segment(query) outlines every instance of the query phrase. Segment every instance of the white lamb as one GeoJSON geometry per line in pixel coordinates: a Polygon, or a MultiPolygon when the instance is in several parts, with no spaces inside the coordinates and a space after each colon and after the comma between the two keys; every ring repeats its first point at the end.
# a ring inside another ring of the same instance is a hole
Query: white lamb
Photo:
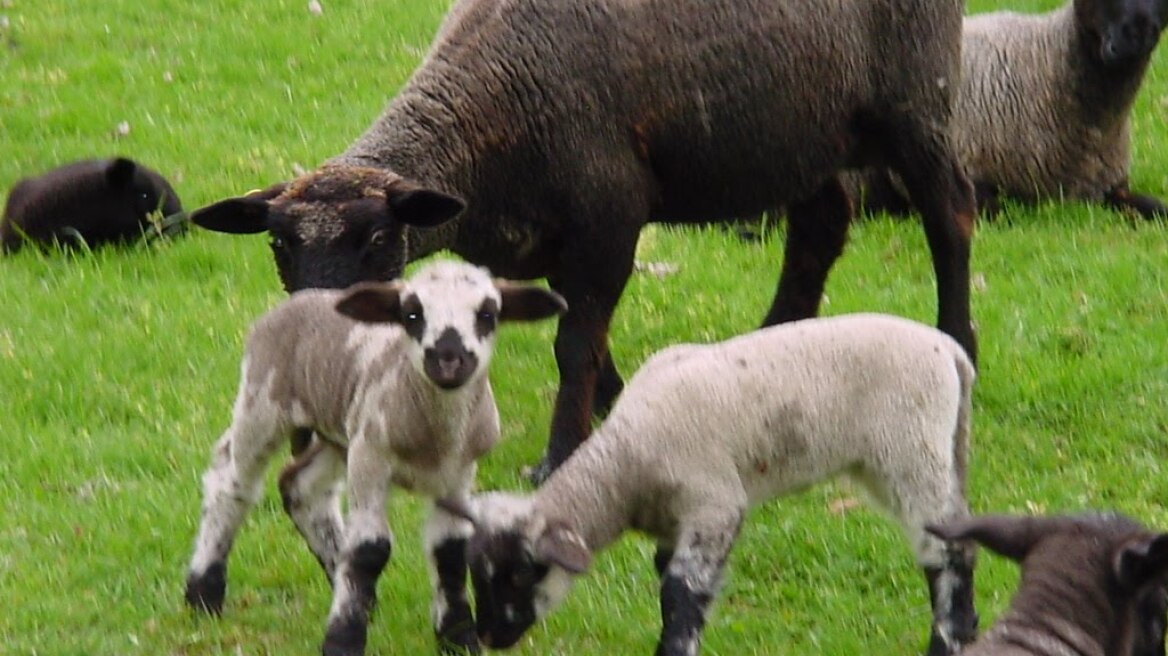
{"type": "Polygon", "coordinates": [[[948,543],[925,532],[926,524],[962,518],[968,514],[964,491],[973,367],[961,346],[940,331],[907,320],[879,315],[853,315],[785,323],[711,345],[683,345],[666,349],[650,359],[626,387],[606,421],[546,483],[531,496],[491,493],[475,497],[469,504],[444,504],[476,524],[468,549],[481,643],[507,648],[565,596],[572,576],[586,571],[593,553],[615,541],[625,530],[636,529],[657,539],[663,625],[657,655],[696,654],[709,603],[717,592],[728,555],[748,506],[804,488],[840,472],[850,474],[899,520],[927,578],[934,612],[929,654],[953,654],[975,637],[977,620],[972,601],[973,547],[963,542],[948,543]]]}
{"type": "MultiPolygon", "coordinates": [[[[497,321],[526,321],[555,316],[566,310],[562,297],[543,289],[492,280],[485,270],[456,262],[439,262],[423,268],[407,281],[359,284],[345,291],[311,290],[297,293],[256,322],[248,339],[232,423],[214,447],[211,466],[205,475],[202,518],[187,579],[185,600],[196,609],[219,614],[226,589],[226,562],[234,537],[246,514],[261,495],[265,467],[280,445],[308,428],[321,437],[286,467],[279,480],[285,507],[335,588],[323,650],[325,654],[362,654],[377,580],[391,553],[391,537],[385,514],[389,487],[398,486],[431,498],[469,494],[478,458],[499,440],[499,419],[486,372],[494,344],[497,321]],[[348,522],[341,522],[340,482],[348,474],[348,522]]],[[[426,521],[425,538],[434,595],[432,615],[436,634],[444,650],[478,650],[465,591],[465,544],[471,525],[439,509],[426,521]]]]}

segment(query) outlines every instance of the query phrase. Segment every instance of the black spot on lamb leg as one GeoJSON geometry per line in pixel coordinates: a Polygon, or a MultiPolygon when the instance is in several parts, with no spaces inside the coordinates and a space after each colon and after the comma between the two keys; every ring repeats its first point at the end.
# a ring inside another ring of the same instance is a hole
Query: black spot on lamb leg
{"type": "Polygon", "coordinates": [[[834,178],[805,201],[791,205],[789,209],[787,236],[782,271],[772,305],[763,322],[765,326],[811,317],[817,315],[828,273],[834,263],[842,253],[852,213],[850,200],[838,178],[834,178]]]}
{"type": "Polygon", "coordinates": [[[221,613],[225,596],[226,584],[226,562],[215,562],[200,574],[189,573],[186,583],[185,598],[187,604],[194,609],[217,615],[221,613]]]}
{"type": "Polygon", "coordinates": [[[656,652],[656,656],[683,656],[696,654],[700,645],[701,634],[704,627],[706,611],[713,597],[710,593],[693,590],[686,583],[684,577],[667,574],[662,579],[660,600],[663,626],[656,652]]]}
{"type": "Polygon", "coordinates": [[[456,654],[479,653],[479,645],[475,630],[475,622],[466,594],[467,565],[466,554],[467,540],[459,538],[442,541],[432,552],[438,583],[437,593],[443,597],[445,612],[437,619],[438,624],[434,627],[441,654],[456,654]]]}
{"type": "Polygon", "coordinates": [[[388,539],[380,538],[357,546],[342,564],[337,575],[345,577],[347,586],[336,593],[347,597],[341,601],[336,611],[330,618],[322,650],[324,656],[356,656],[364,653],[369,619],[376,602],[376,580],[388,562],[391,552],[391,544],[388,539]]]}
{"type": "Polygon", "coordinates": [[[933,625],[928,650],[928,656],[948,656],[959,653],[962,646],[972,643],[976,639],[978,618],[974,604],[973,580],[974,576],[974,559],[972,551],[966,546],[955,544],[948,546],[945,565],[939,568],[926,568],[925,573],[928,584],[933,613],[933,625]]]}

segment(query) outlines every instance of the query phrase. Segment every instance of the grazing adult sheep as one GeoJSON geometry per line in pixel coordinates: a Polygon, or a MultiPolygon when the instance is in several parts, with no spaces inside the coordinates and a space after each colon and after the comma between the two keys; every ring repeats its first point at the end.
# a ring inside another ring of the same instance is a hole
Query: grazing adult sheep
{"type": "MultiPolygon", "coordinates": [[[[393,485],[430,498],[468,494],[473,484],[476,460],[499,439],[498,415],[486,373],[494,343],[497,322],[536,320],[564,312],[563,299],[549,290],[492,281],[485,270],[459,263],[441,262],[425,267],[407,281],[364,283],[347,291],[303,290],[257,321],[249,337],[232,422],[214,447],[211,466],[205,474],[202,518],[187,578],[185,599],[193,608],[219,614],[226,591],[226,561],[238,527],[261,494],[265,467],[277,448],[300,430],[313,429],[320,438],[282,471],[279,484],[285,507],[335,589],[323,650],[324,654],[362,654],[378,576],[390,557],[391,539],[385,516],[387,491],[393,485]],[[348,519],[342,522],[338,487],[347,471],[348,519]]],[[[439,509],[428,517],[424,533],[434,594],[432,610],[434,629],[443,649],[478,649],[465,592],[467,523],[439,509]]]]}
{"type": "Polygon", "coordinates": [[[566,595],[572,577],[586,571],[593,553],[615,541],[626,530],[635,529],[656,539],[662,623],[657,655],[696,655],[707,610],[719,587],[726,561],[749,506],[804,488],[841,472],[850,475],[899,521],[927,579],[934,615],[928,654],[954,654],[975,636],[977,619],[972,600],[973,547],[940,540],[925,532],[925,524],[966,517],[965,492],[973,367],[962,348],[946,334],[907,320],[879,315],[854,315],[800,321],[764,329],[716,344],[674,346],[655,355],[634,375],[604,423],[532,496],[487,492],[461,507],[454,501],[443,504],[476,524],[467,550],[475,596],[479,639],[487,646],[508,647],[566,595]]]}
{"type": "Polygon", "coordinates": [[[546,454],[536,478],[557,467],[588,434],[591,414],[603,414],[623,386],[606,343],[611,318],[631,272],[639,232],[648,222],[704,222],[784,205],[791,210],[782,275],[765,324],[815,315],[829,269],[843,250],[852,208],[836,172],[866,162],[885,162],[902,176],[922,213],[937,279],[938,324],[973,354],[975,345],[969,314],[968,263],[973,212],[972,191],[952,154],[947,133],[952,89],[957,86],[961,0],[774,1],[770,0],[589,0],[561,4],[532,0],[461,0],[455,3],[421,64],[375,123],[342,153],[309,174],[246,196],[221,201],[195,212],[191,220],[205,228],[234,233],[269,232],[279,273],[287,290],[336,286],[397,275],[405,263],[444,248],[508,278],[545,278],[569,302],[554,343],[560,379],[546,454]]]}
{"type": "Polygon", "coordinates": [[[1165,652],[1165,622],[1168,606],[1165,585],[1168,581],[1168,533],[1154,533],[1131,519],[1114,514],[1053,517],[989,516],[969,518],[927,527],[930,532],[945,540],[972,540],[1022,565],[1021,583],[1008,611],[962,656],[1163,656],[1165,652]]]}
{"type": "MultiPolygon", "coordinates": [[[[1168,0],[1074,0],[1041,16],[999,12],[969,17],[964,22],[961,80],[955,100],[952,130],[954,148],[974,186],[978,202],[988,214],[996,211],[999,195],[1030,202],[1045,199],[1080,199],[1135,213],[1145,218],[1168,218],[1168,206],[1155,198],[1129,191],[1131,110],[1168,15],[1168,0]]],[[[907,211],[908,203],[900,188],[886,170],[872,169],[866,173],[866,206],[872,210],[907,211]]]]}
{"type": "MultiPolygon", "coordinates": [[[[90,248],[112,243],[125,243],[141,238],[152,230],[151,216],[174,217],[183,211],[180,199],[166,179],[157,172],[130,159],[118,157],[111,160],[87,160],[70,163],[38,176],[22,179],[10,190],[0,228],[0,248],[5,252],[18,251],[26,241],[44,245],[78,246],[82,243],[90,248]]],[[[167,225],[167,235],[185,228],[185,223],[172,223],[167,225]]]]}

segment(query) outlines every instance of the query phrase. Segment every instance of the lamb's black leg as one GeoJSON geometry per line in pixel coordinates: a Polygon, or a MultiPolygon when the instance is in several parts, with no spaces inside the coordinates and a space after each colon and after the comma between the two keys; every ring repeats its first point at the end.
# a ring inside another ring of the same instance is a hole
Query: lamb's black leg
{"type": "Polygon", "coordinates": [[[452,515],[436,505],[427,520],[425,530],[425,545],[429,561],[433,598],[431,614],[440,652],[444,654],[477,654],[480,650],[475,628],[475,621],[467,598],[466,585],[468,570],[466,555],[466,547],[469,535],[473,529],[467,521],[452,515]]]}
{"type": "Polygon", "coordinates": [[[791,205],[788,214],[787,236],[782,271],[772,305],[763,322],[764,326],[816,316],[829,270],[843,251],[852,210],[848,195],[838,178],[833,178],[805,201],[791,205]]]}
{"type": "Polygon", "coordinates": [[[929,567],[925,569],[933,611],[933,624],[927,656],[950,656],[960,653],[961,647],[970,643],[976,638],[978,618],[974,604],[973,575],[974,569],[974,557],[972,548],[965,544],[951,543],[946,545],[946,557],[944,565],[939,568],[929,567]]]}
{"type": "Polygon", "coordinates": [[[660,600],[662,619],[662,631],[656,651],[657,656],[691,656],[698,653],[708,609],[721,584],[728,555],[740,529],[743,513],[741,509],[724,509],[726,512],[712,512],[699,518],[684,529],[675,549],[659,548],[655,556],[655,565],[661,574],[660,600]]]}
{"type": "Polygon", "coordinates": [[[1161,219],[1168,219],[1168,206],[1152,196],[1133,193],[1124,184],[1107,191],[1104,196],[1104,204],[1114,210],[1127,213],[1134,213],[1146,220],[1161,219]]]}
{"type": "Polygon", "coordinates": [[[620,374],[616,368],[610,351],[608,351],[603,365],[597,378],[593,402],[592,416],[598,418],[602,418],[607,415],[613,404],[623,389],[624,384],[620,374]]]}

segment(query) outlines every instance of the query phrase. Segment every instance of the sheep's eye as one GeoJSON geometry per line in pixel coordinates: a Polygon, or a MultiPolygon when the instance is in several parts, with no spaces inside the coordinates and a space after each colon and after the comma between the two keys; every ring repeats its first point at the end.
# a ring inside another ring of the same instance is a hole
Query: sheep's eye
{"type": "Polygon", "coordinates": [[[371,234],[368,240],[368,244],[371,246],[378,247],[384,246],[388,241],[388,237],[385,230],[377,230],[371,234]]]}
{"type": "Polygon", "coordinates": [[[420,322],[423,318],[423,314],[421,310],[417,310],[413,311],[410,311],[405,314],[405,321],[411,323],[415,323],[420,322]]]}
{"type": "Polygon", "coordinates": [[[287,245],[286,240],[279,236],[273,236],[270,241],[270,245],[273,250],[280,250],[284,249],[287,245]]]}
{"type": "Polygon", "coordinates": [[[496,314],[493,312],[483,310],[485,311],[479,311],[477,315],[477,320],[485,323],[494,324],[496,320],[496,314]]]}

